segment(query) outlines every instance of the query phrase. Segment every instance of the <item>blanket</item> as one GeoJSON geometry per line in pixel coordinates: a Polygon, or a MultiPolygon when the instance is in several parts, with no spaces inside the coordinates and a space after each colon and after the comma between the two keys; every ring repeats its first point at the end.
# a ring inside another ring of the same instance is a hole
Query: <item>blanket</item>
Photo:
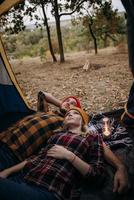
{"type": "Polygon", "coordinates": [[[115,150],[121,148],[126,148],[131,149],[133,143],[126,128],[124,127],[118,122],[113,118],[109,118],[111,130],[111,135],[107,137],[104,137],[103,132],[103,118],[106,116],[102,115],[99,115],[101,116],[97,116],[97,118],[94,116],[92,116],[92,117],[89,124],[88,123],[89,129],[90,130],[96,132],[97,132],[102,135],[104,142],[113,150],[115,150]]]}

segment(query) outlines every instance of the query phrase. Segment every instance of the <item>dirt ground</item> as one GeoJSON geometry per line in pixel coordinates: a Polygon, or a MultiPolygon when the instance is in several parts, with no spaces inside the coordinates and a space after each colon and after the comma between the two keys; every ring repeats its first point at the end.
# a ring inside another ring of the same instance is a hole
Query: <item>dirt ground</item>
{"type": "Polygon", "coordinates": [[[106,111],[108,111],[122,107],[127,99],[131,84],[132,84],[132,76],[129,69],[128,64],[128,60],[127,51],[121,51],[121,49],[115,48],[106,48],[108,49],[99,50],[99,54],[95,56],[93,52],[81,52],[75,53],[65,54],[66,62],[63,64],[57,63],[55,64],[48,60],[44,62],[40,62],[40,58],[27,58],[19,60],[11,60],[12,65],[18,81],[27,99],[31,103],[32,108],[36,109],[37,94],[40,90],[49,92],[61,99],[68,95],[74,95],[78,97],[82,102],[83,107],[90,113],[96,113],[106,111]],[[88,65],[88,69],[82,69],[86,62],[88,65]]]}

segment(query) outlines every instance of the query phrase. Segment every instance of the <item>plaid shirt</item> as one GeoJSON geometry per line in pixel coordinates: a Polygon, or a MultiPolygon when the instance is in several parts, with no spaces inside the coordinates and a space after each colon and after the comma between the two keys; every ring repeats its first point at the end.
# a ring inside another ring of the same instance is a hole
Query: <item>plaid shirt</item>
{"type": "Polygon", "coordinates": [[[19,121],[13,126],[0,134],[0,141],[6,144],[13,152],[17,157],[19,160],[23,160],[27,158],[37,152],[50,136],[54,134],[54,130],[55,130],[61,127],[63,122],[63,118],[53,113],[53,114],[36,113],[36,114],[25,117],[24,119],[19,121]]]}
{"type": "Polygon", "coordinates": [[[69,200],[73,199],[74,200],[79,199],[81,191],[81,186],[83,178],[87,179],[92,177],[90,176],[100,176],[104,175],[103,160],[103,147],[101,137],[98,135],[88,135],[85,137],[79,135],[75,135],[71,133],[62,133],[64,132],[53,135],[48,141],[46,147],[41,150],[38,156],[34,156],[29,160],[24,169],[25,175],[24,177],[27,182],[46,188],[50,191],[54,193],[60,199],[69,200]],[[55,144],[61,145],[71,151],[80,158],[91,165],[92,169],[84,178],[80,173],[69,161],[62,159],[57,159],[47,156],[47,151],[55,144]]]}

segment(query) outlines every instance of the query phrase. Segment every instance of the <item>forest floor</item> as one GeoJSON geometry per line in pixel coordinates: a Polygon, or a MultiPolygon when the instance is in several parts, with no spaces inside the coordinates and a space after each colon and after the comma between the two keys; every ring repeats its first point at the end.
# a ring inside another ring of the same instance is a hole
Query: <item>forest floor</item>
{"type": "Polygon", "coordinates": [[[32,108],[36,109],[37,94],[40,90],[49,92],[53,94],[56,98],[62,99],[66,96],[71,95],[75,95],[82,101],[82,105],[90,114],[91,112],[95,113],[107,111],[123,107],[125,102],[127,101],[128,95],[132,81],[132,76],[128,66],[128,60],[127,49],[125,50],[121,48],[110,48],[99,50],[98,55],[94,55],[94,52],[81,52],[65,54],[66,63],[60,64],[59,62],[53,63],[49,60],[42,62],[41,63],[40,58],[26,58],[19,60],[11,60],[12,66],[18,81],[27,99],[31,103],[32,108]],[[88,65],[88,69],[83,69],[85,62],[88,65]]]}

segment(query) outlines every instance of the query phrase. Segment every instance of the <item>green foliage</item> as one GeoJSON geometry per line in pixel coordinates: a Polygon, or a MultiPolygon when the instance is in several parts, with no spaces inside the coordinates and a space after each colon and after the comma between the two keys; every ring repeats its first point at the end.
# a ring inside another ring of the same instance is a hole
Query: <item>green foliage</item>
{"type": "Polygon", "coordinates": [[[7,36],[6,35],[3,39],[4,45],[8,53],[14,53],[16,49],[16,45],[17,37],[14,35],[13,35],[9,37],[7,36]]]}
{"type": "Polygon", "coordinates": [[[24,12],[25,6],[25,1],[22,2],[22,3],[15,6],[4,15],[2,17],[0,21],[0,26],[4,28],[3,29],[8,33],[11,34],[18,33],[23,30],[25,29],[25,27],[23,19],[24,12]]]}
{"type": "Polygon", "coordinates": [[[4,37],[3,38],[5,46],[6,49],[9,54],[13,53],[13,54],[15,58],[28,56],[33,57],[38,56],[42,56],[44,50],[44,54],[45,56],[45,52],[48,47],[47,44],[47,38],[44,38],[42,31],[40,29],[36,29],[36,30],[32,32],[28,31],[20,32],[20,33],[16,35],[12,35],[4,37]]]}
{"type": "Polygon", "coordinates": [[[64,43],[64,47],[66,52],[75,51],[88,50],[89,46],[89,41],[88,41],[89,39],[86,32],[87,32],[86,28],[85,28],[81,25],[80,24],[74,27],[73,25],[72,28],[64,28],[64,30],[62,30],[64,37],[63,39],[64,43]]]}
{"type": "MultiPolygon", "coordinates": [[[[40,56],[41,59],[44,60],[46,59],[46,52],[50,50],[49,49],[47,38],[47,35],[45,30],[37,29],[32,30],[34,31],[28,31],[28,30],[18,33],[20,34],[8,35],[4,37],[3,36],[5,46],[8,53],[13,55],[15,58],[29,56],[33,57],[40,56]]],[[[89,48],[93,48],[92,39],[90,35],[89,34],[88,27],[84,25],[84,27],[81,21],[77,21],[77,23],[75,23],[75,26],[70,24],[65,25],[67,26],[62,26],[63,39],[65,52],[89,50],[89,48]]],[[[124,26],[124,21],[123,17],[120,16],[121,20],[122,21],[120,26],[122,29],[122,31],[120,27],[120,34],[118,32],[114,32],[113,36],[117,39],[112,43],[114,44],[109,43],[109,45],[117,45],[122,41],[123,41],[125,37],[124,26]]],[[[59,53],[58,51],[58,47],[56,35],[56,31],[54,27],[51,27],[52,43],[54,51],[54,53],[59,53]]],[[[104,43],[103,39],[100,38],[102,37],[98,37],[98,42],[99,48],[103,48],[104,47],[104,43]]],[[[100,24],[100,27],[105,27],[100,24]]],[[[98,24],[97,25],[99,28],[98,24]]]]}
{"type": "MultiPolygon", "coordinates": [[[[64,47],[65,52],[75,51],[88,50],[93,47],[92,37],[89,33],[89,24],[91,24],[94,33],[97,38],[99,49],[107,45],[118,45],[124,38],[124,34],[126,30],[125,21],[123,16],[118,14],[117,10],[113,10],[111,5],[111,1],[98,1],[98,4],[94,4],[92,8],[92,12],[88,15],[84,15],[80,18],[76,20],[73,20],[73,25],[62,26],[62,31],[64,47]]],[[[40,56],[42,60],[46,58],[46,53],[49,49],[47,37],[47,33],[45,29],[39,29],[39,28],[32,31],[28,30],[22,31],[17,34],[9,35],[4,36],[4,43],[7,50],[9,54],[13,54],[16,58],[20,57],[29,56],[33,57],[34,56],[40,56]]],[[[54,25],[51,28],[51,37],[53,49],[54,53],[59,53],[59,48],[56,35],[56,31],[54,25]]],[[[72,9],[82,1],[72,1],[68,0],[68,7],[66,3],[66,9],[72,9]]],[[[28,12],[31,13],[32,11],[30,7],[28,12]]],[[[90,1],[93,5],[96,1],[90,1]]],[[[62,9],[63,9],[63,5],[59,5],[62,9]]],[[[49,1],[41,1],[45,3],[49,1]]]]}
{"type": "Polygon", "coordinates": [[[41,61],[44,61],[46,59],[45,48],[44,47],[40,47],[40,53],[39,53],[41,61]]]}
{"type": "Polygon", "coordinates": [[[96,30],[96,34],[98,38],[103,40],[104,42],[104,46],[105,48],[108,44],[109,39],[113,41],[114,42],[116,42],[117,35],[121,33],[125,33],[126,28],[124,20],[121,16],[118,15],[117,10],[115,10],[113,11],[108,2],[107,4],[105,4],[103,8],[98,11],[97,10],[96,16],[94,21],[94,25],[93,28],[95,32],[96,30]],[[107,5],[108,3],[108,7],[107,5]]]}
{"type": "Polygon", "coordinates": [[[83,17],[83,25],[87,28],[89,28],[89,35],[91,34],[90,31],[91,28],[94,35],[94,36],[97,40],[97,45],[98,43],[99,47],[105,47],[112,43],[111,42],[112,40],[113,44],[113,45],[118,44],[119,41],[121,36],[126,32],[126,27],[125,23],[124,16],[120,15],[119,14],[117,9],[113,9],[111,0],[107,1],[108,0],[104,0],[100,2],[100,6],[96,5],[96,3],[94,3],[91,11],[87,11],[87,15],[83,17]],[[103,46],[102,44],[103,41],[103,46]]]}

